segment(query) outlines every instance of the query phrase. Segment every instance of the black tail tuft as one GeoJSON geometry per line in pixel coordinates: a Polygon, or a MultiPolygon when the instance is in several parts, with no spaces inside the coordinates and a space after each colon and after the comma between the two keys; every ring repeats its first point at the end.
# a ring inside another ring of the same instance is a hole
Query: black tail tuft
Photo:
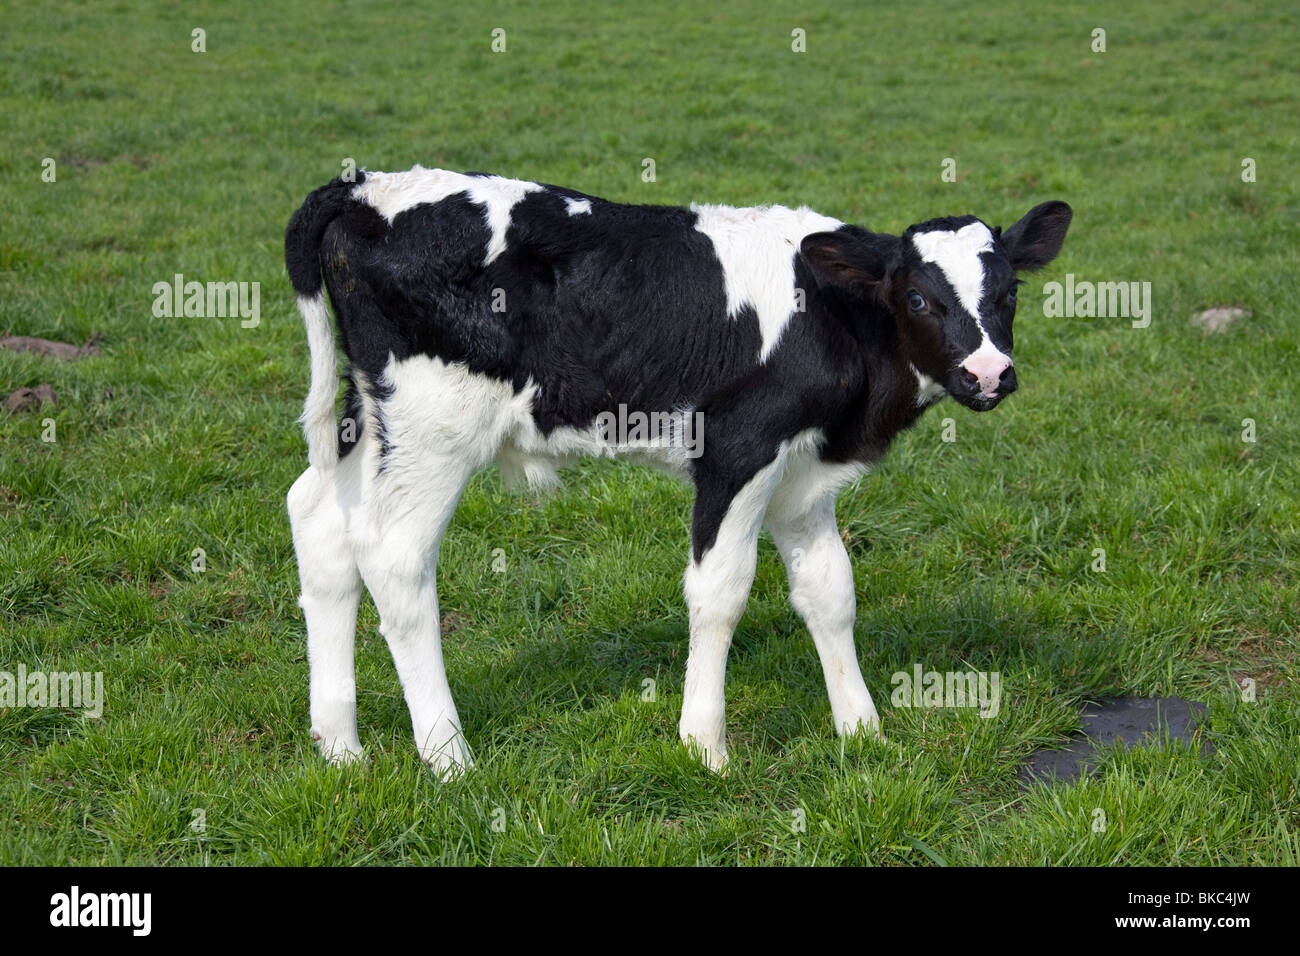
{"type": "Polygon", "coordinates": [[[339,178],[311,193],[290,219],[286,232],[285,255],[288,274],[295,291],[301,296],[310,296],[319,292],[322,286],[319,252],[326,228],[349,204],[351,191],[366,178],[363,171],[357,171],[352,182],[339,178]]]}

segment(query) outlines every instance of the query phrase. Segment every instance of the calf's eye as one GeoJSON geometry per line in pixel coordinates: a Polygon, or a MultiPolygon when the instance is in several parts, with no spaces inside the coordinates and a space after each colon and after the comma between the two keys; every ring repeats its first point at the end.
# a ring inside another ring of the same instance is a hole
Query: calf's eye
{"type": "Polygon", "coordinates": [[[926,300],[922,295],[914,290],[909,290],[907,300],[910,311],[918,312],[926,309],[926,300]]]}

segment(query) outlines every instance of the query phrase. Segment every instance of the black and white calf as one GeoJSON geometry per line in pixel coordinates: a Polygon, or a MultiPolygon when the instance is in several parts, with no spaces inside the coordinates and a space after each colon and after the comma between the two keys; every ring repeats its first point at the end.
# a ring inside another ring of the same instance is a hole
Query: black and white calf
{"type": "Polygon", "coordinates": [[[686,476],[695,486],[691,554],[683,583],[691,628],[680,734],[712,768],[725,765],[724,675],[728,649],[751,588],[760,529],[768,527],[787,567],[793,604],[811,631],[823,667],[837,732],[878,732],[878,716],[860,670],[854,644],[855,593],[850,563],[834,522],[835,494],[884,454],[893,437],[945,394],[974,410],[988,410],[1017,387],[1011,354],[1017,271],[1046,265],[1060,250],[1072,213],[1061,201],[1038,205],[1004,233],[970,216],[928,220],[896,236],[866,231],[804,208],[622,205],[551,185],[417,167],[404,173],[359,173],[355,182],[336,181],[312,193],[288,224],[285,258],[311,345],[311,385],[303,415],[310,465],[288,494],[308,634],[312,731],[326,757],[342,762],[358,756],[353,655],[356,612],[363,582],[373,596],[402,683],[420,755],[440,774],[456,773],[471,761],[443,666],[435,576],[439,544],[468,479],[490,463],[534,485],[556,481],[556,466],[577,455],[647,458],[686,476]],[[619,412],[689,415],[703,424],[702,441],[689,456],[682,442],[617,441],[600,421],[619,412]],[[351,385],[342,424],[338,421],[335,341],[324,289],[333,303],[351,385]]]}

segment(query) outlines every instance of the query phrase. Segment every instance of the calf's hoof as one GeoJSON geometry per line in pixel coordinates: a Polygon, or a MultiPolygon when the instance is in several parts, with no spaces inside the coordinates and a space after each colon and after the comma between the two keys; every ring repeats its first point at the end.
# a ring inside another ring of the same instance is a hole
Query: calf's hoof
{"type": "Polygon", "coordinates": [[[729,763],[729,758],[724,741],[706,742],[684,733],[681,739],[691,755],[709,769],[721,775],[726,773],[729,763]]]}
{"type": "Polygon", "coordinates": [[[358,741],[341,736],[326,736],[313,729],[311,736],[316,745],[318,751],[331,766],[347,766],[361,761],[364,753],[358,741]]]}
{"type": "Polygon", "coordinates": [[[458,736],[435,750],[421,748],[421,759],[440,781],[447,782],[457,779],[473,768],[473,760],[462,737],[458,736]]]}

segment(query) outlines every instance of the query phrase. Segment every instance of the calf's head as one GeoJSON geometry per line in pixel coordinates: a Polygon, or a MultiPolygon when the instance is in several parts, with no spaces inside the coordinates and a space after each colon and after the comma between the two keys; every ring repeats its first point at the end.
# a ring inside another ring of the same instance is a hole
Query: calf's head
{"type": "Polygon", "coordinates": [[[1053,201],[1037,205],[1004,233],[972,216],[929,220],[909,227],[901,237],[875,235],[853,227],[810,235],[801,242],[801,254],[820,282],[836,286],[853,296],[874,299],[894,315],[902,355],[920,374],[941,385],[956,400],[977,412],[991,409],[1018,387],[1012,357],[1012,324],[1016,307],[1017,273],[1043,267],[1058,255],[1073,212],[1065,202],[1053,201]]]}

